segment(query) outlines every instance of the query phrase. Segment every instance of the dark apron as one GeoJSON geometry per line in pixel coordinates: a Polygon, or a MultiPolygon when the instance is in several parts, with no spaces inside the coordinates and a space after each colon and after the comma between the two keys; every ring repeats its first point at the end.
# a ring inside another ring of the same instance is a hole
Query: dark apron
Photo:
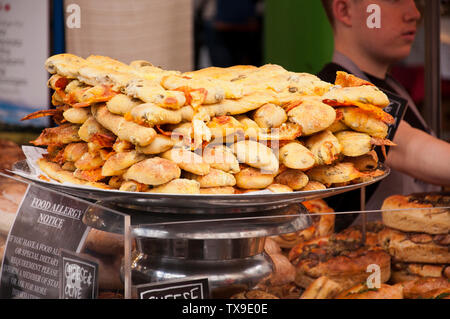
{"type": "MultiPolygon", "coordinates": [[[[439,186],[431,185],[395,170],[391,168],[391,171],[390,175],[380,182],[374,193],[364,207],[368,210],[380,210],[384,199],[392,195],[397,194],[407,195],[412,193],[433,192],[442,190],[439,186]]],[[[434,135],[426,123],[410,96],[405,89],[389,76],[387,76],[386,83],[393,88],[398,95],[408,101],[408,106],[427,130],[434,135]]],[[[354,62],[340,52],[335,51],[333,55],[333,62],[343,67],[356,76],[370,82],[370,81],[363,71],[359,69],[354,62]]],[[[369,213],[368,220],[371,220],[370,215],[369,213]]]]}

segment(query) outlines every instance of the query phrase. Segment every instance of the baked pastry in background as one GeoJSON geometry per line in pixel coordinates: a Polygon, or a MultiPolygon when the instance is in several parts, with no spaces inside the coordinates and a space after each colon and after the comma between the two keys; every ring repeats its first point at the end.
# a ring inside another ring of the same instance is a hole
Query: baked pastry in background
{"type": "Polygon", "coordinates": [[[308,286],[299,299],[331,299],[335,297],[342,289],[341,285],[326,276],[322,276],[318,278],[308,286]]]}
{"type": "Polygon", "coordinates": [[[380,267],[381,283],[387,282],[390,277],[390,267],[391,259],[390,255],[383,251],[376,240],[380,225],[374,223],[371,230],[370,224],[367,230],[367,239],[365,243],[362,243],[362,232],[356,227],[348,228],[342,232],[328,236],[314,239],[297,245],[290,250],[288,258],[293,263],[296,268],[296,276],[295,283],[302,287],[307,288],[319,277],[325,276],[339,284],[343,290],[348,289],[360,283],[365,281],[370,274],[367,271],[368,265],[375,264],[380,267]]]}
{"type": "Polygon", "coordinates": [[[365,284],[360,284],[356,286],[346,290],[340,293],[335,299],[403,299],[403,286],[399,284],[395,285],[381,284],[380,288],[370,288],[365,284]]]}
{"type": "Polygon", "coordinates": [[[450,264],[434,264],[395,262],[395,260],[392,264],[391,273],[391,277],[390,281],[394,283],[404,282],[418,279],[426,277],[441,278],[445,278],[450,281],[450,264]]]}
{"type": "Polygon", "coordinates": [[[0,169],[11,169],[13,165],[17,162],[25,159],[25,156],[22,150],[19,145],[18,145],[12,141],[3,139],[0,139],[0,169]]]}
{"type": "Polygon", "coordinates": [[[449,235],[431,235],[424,233],[407,233],[392,229],[393,228],[387,228],[379,233],[379,241],[383,248],[396,260],[404,262],[442,264],[450,264],[449,235]]]}
{"type": "Polygon", "coordinates": [[[450,234],[450,210],[445,207],[450,207],[450,193],[422,193],[407,195],[394,195],[386,198],[382,206],[382,220],[386,228],[379,233],[379,243],[392,257],[392,274],[390,282],[402,284],[404,288],[404,297],[409,299],[414,298],[445,298],[449,297],[450,259],[450,234]]]}
{"type": "Polygon", "coordinates": [[[395,261],[414,263],[445,264],[450,264],[450,210],[446,208],[450,206],[450,195],[443,193],[422,193],[405,196],[401,195],[394,195],[386,198],[382,206],[383,211],[382,216],[383,223],[386,227],[383,231],[379,233],[379,241],[383,248],[392,256],[395,261]]]}
{"type": "Polygon", "coordinates": [[[259,289],[253,289],[255,290],[250,290],[238,293],[230,297],[230,299],[281,299],[276,296],[263,290],[259,289]]]}
{"type": "Polygon", "coordinates": [[[450,288],[437,288],[439,289],[434,289],[421,294],[420,299],[450,299],[450,288]]]}
{"type": "Polygon", "coordinates": [[[438,207],[450,207],[450,193],[422,193],[420,194],[414,194],[406,196],[400,195],[394,195],[385,199],[382,206],[382,218],[384,225],[405,232],[417,232],[431,234],[448,234],[450,230],[450,209],[441,209],[438,207]]]}
{"type": "Polygon", "coordinates": [[[21,201],[25,194],[28,184],[20,182],[0,176],[0,235],[7,236],[12,226],[21,201]]]}
{"type": "Polygon", "coordinates": [[[283,249],[290,249],[299,243],[320,237],[331,235],[334,231],[335,214],[331,214],[335,211],[330,207],[327,204],[323,199],[317,199],[316,200],[306,201],[302,203],[311,215],[314,224],[305,229],[292,233],[283,234],[269,237],[273,240],[283,249]]]}
{"type": "Polygon", "coordinates": [[[448,299],[450,295],[450,283],[448,279],[442,278],[435,278],[429,277],[427,278],[421,278],[403,283],[402,284],[405,298],[409,299],[440,298],[438,299],[444,298],[448,299]]]}

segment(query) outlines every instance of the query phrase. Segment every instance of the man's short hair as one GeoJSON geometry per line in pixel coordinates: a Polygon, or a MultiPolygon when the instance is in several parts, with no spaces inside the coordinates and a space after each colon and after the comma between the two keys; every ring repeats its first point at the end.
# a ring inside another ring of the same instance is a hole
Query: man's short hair
{"type": "Polygon", "coordinates": [[[330,23],[333,27],[334,23],[333,8],[332,9],[333,1],[334,0],[321,0],[322,4],[323,7],[330,23]]]}

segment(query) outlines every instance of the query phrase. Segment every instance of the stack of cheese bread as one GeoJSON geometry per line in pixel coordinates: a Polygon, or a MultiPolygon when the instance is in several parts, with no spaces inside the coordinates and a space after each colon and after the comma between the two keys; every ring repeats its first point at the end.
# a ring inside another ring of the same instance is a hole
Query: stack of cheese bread
{"type": "Polygon", "coordinates": [[[425,193],[424,194],[396,195],[388,197],[384,202],[382,207],[383,211],[382,216],[383,222],[386,228],[378,234],[380,243],[392,257],[392,276],[391,281],[395,283],[402,283],[412,297],[423,297],[428,295],[420,294],[425,290],[431,290],[438,289],[435,294],[439,295],[439,291],[443,289],[450,295],[450,213],[450,194],[425,193]]]}
{"type": "Polygon", "coordinates": [[[390,103],[387,96],[374,85],[343,72],[338,72],[335,84],[324,82],[312,74],[291,72],[278,65],[218,67],[211,67],[191,72],[168,71],[141,60],[128,64],[103,56],[90,56],[85,59],[71,54],[61,54],[50,57],[44,65],[51,75],[47,85],[53,90],[52,103],[55,108],[32,113],[23,119],[29,119],[44,116],[52,116],[58,126],[45,129],[32,144],[47,147],[47,154],[39,162],[40,167],[51,179],[107,189],[140,192],[204,194],[236,194],[267,188],[285,192],[319,189],[364,181],[382,174],[377,168],[378,158],[371,152],[376,145],[394,145],[386,138],[389,126],[395,120],[382,109],[390,103]]]}

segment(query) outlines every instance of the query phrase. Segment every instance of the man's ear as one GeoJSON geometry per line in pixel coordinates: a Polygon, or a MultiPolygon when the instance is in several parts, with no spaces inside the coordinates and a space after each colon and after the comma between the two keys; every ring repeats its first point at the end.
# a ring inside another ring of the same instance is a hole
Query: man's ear
{"type": "Polygon", "coordinates": [[[352,16],[351,12],[352,0],[334,0],[333,3],[332,8],[334,17],[337,24],[340,23],[348,27],[352,27],[352,16]]]}

